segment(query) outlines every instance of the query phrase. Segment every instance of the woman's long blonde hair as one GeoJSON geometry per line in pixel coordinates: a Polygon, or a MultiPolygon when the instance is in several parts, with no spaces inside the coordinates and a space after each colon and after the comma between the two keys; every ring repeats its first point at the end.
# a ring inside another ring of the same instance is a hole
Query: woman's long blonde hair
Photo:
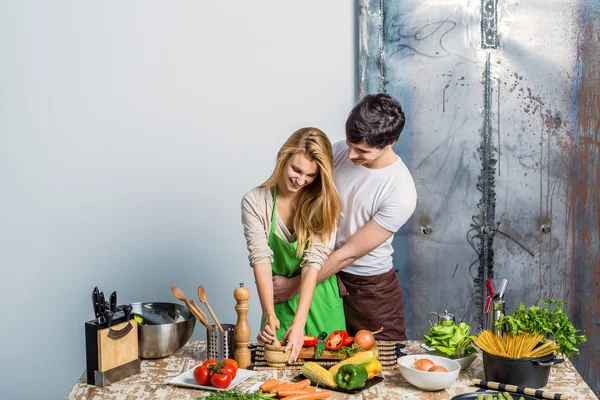
{"type": "Polygon", "coordinates": [[[278,153],[275,169],[270,177],[261,187],[270,189],[277,185],[282,175],[287,162],[292,155],[301,152],[310,160],[316,162],[319,168],[319,172],[315,180],[300,190],[294,220],[294,227],[298,240],[298,257],[302,256],[305,249],[311,246],[315,235],[320,235],[322,241],[327,241],[336,227],[337,221],[341,213],[341,205],[339,197],[334,181],[333,153],[331,144],[325,133],[318,129],[309,127],[299,129],[290,136],[278,153]]]}

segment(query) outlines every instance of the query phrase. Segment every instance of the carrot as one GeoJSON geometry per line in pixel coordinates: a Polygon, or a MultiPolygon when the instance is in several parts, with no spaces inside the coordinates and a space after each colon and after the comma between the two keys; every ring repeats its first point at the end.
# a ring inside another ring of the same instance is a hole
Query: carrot
{"type": "Polygon", "coordinates": [[[289,384],[288,382],[279,382],[278,384],[266,390],[265,391],[269,393],[277,393],[279,390],[284,389],[284,391],[286,387],[290,385],[289,384]]]}
{"type": "Polygon", "coordinates": [[[298,382],[292,383],[288,383],[288,385],[290,385],[285,387],[286,390],[302,390],[310,386],[311,381],[308,379],[304,379],[304,380],[298,382]]]}
{"type": "Polygon", "coordinates": [[[285,390],[279,391],[278,390],[277,395],[281,398],[292,396],[297,396],[299,395],[312,393],[316,391],[316,388],[308,387],[308,388],[300,390],[285,390]]]}
{"type": "Polygon", "coordinates": [[[286,397],[285,396],[285,400],[312,400],[323,399],[331,397],[331,392],[326,390],[321,390],[323,391],[317,391],[305,394],[297,395],[286,397]]]}
{"type": "Polygon", "coordinates": [[[279,383],[276,379],[272,378],[263,383],[260,387],[263,391],[267,391],[271,388],[277,386],[279,383]]]}

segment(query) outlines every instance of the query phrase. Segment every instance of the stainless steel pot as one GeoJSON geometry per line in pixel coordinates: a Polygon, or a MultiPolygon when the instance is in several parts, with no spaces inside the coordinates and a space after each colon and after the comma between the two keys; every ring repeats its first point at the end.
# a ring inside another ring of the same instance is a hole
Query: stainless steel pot
{"type": "Polygon", "coordinates": [[[188,341],[192,335],[197,321],[185,305],[173,303],[143,302],[132,303],[132,313],[139,315],[143,318],[148,317],[153,320],[165,322],[158,325],[139,325],[138,330],[138,353],[140,358],[149,359],[166,357],[172,354],[184,346],[188,341]]]}

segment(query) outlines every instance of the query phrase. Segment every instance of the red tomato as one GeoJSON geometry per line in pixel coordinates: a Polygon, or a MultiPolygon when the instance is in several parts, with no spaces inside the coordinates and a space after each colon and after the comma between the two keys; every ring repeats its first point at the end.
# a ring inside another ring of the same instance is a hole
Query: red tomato
{"type": "Polygon", "coordinates": [[[221,389],[225,389],[231,384],[232,378],[231,376],[226,373],[221,374],[217,373],[215,373],[211,376],[210,380],[212,385],[216,387],[221,389]]]}
{"type": "Polygon", "coordinates": [[[218,364],[218,361],[213,359],[208,359],[210,360],[205,361],[202,365],[206,367],[207,367],[214,364],[218,364]]]}
{"type": "Polygon", "coordinates": [[[237,374],[238,368],[239,370],[239,365],[236,360],[232,359],[225,359],[222,363],[226,365],[229,364],[235,367],[235,371],[237,374]]]}
{"type": "Polygon", "coordinates": [[[220,368],[222,373],[226,373],[226,374],[230,375],[232,380],[235,378],[237,372],[235,366],[231,364],[225,364],[224,366],[220,368]]]}
{"type": "Polygon", "coordinates": [[[201,366],[196,367],[194,371],[194,380],[200,385],[205,386],[210,384],[210,375],[209,371],[207,367],[203,365],[199,365],[201,366]]]}

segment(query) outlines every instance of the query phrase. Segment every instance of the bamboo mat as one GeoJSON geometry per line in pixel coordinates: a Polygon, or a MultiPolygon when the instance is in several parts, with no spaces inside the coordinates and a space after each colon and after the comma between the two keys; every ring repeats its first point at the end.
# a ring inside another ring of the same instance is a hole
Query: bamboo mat
{"type": "MultiPolygon", "coordinates": [[[[407,355],[400,350],[406,346],[398,341],[377,341],[378,354],[378,358],[382,364],[383,369],[388,371],[398,369],[397,358],[407,355]]],[[[305,361],[300,358],[297,362],[281,367],[269,367],[264,357],[264,349],[262,345],[258,345],[250,348],[252,356],[251,360],[251,364],[247,369],[254,370],[270,370],[277,369],[300,370],[305,361]]],[[[324,367],[329,368],[342,360],[330,360],[317,359],[308,361],[314,361],[324,367]]]]}

